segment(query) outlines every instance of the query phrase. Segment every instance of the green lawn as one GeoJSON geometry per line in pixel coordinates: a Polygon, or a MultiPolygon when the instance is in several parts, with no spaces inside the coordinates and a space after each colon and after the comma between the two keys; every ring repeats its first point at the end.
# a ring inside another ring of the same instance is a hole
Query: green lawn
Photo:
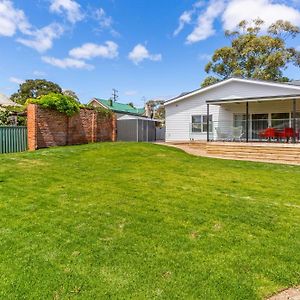
{"type": "Polygon", "coordinates": [[[0,299],[206,299],[261,299],[281,289],[300,284],[300,167],[211,159],[190,156],[179,150],[158,145],[129,143],[104,143],[98,144],[47,149],[31,153],[0,155],[0,299]]]}

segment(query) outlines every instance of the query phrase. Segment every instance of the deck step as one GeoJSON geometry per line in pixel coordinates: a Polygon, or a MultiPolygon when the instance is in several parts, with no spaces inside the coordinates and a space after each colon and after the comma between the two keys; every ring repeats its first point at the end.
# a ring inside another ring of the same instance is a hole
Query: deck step
{"type": "Polygon", "coordinates": [[[250,159],[257,160],[280,161],[285,161],[291,163],[300,163],[300,147],[296,147],[292,145],[285,145],[281,146],[277,144],[275,145],[255,145],[235,144],[229,143],[227,144],[223,143],[217,144],[211,143],[206,144],[206,150],[207,154],[212,155],[220,156],[228,158],[237,159],[250,159]]]}

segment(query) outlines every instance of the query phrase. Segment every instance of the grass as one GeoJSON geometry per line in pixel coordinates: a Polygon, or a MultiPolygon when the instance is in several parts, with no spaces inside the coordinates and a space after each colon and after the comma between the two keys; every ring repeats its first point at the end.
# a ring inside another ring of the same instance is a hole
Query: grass
{"type": "Polygon", "coordinates": [[[218,299],[261,299],[281,289],[300,284],[300,167],[193,157],[176,149],[150,144],[103,143],[97,144],[47,149],[31,153],[0,155],[0,299],[218,299]]]}

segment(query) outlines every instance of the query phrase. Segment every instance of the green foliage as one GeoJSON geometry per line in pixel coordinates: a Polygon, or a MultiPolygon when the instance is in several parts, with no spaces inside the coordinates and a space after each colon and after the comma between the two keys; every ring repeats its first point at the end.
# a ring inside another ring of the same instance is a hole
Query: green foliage
{"type": "Polygon", "coordinates": [[[134,104],[132,103],[134,102],[130,102],[127,104],[133,108],[135,108],[134,104]]]}
{"type": "Polygon", "coordinates": [[[106,109],[102,107],[98,106],[97,107],[90,104],[86,105],[83,105],[80,107],[84,108],[91,109],[95,111],[100,115],[103,117],[107,117],[108,118],[112,116],[113,115],[113,111],[109,110],[111,109],[106,109]]]}
{"type": "Polygon", "coordinates": [[[0,111],[0,125],[4,126],[7,125],[14,125],[25,126],[27,118],[25,113],[24,112],[24,106],[19,106],[21,107],[15,106],[6,106],[5,108],[1,108],[0,111]],[[14,117],[16,117],[16,124],[15,122],[14,117]]]}
{"type": "Polygon", "coordinates": [[[24,105],[28,98],[37,98],[50,93],[58,93],[56,94],[62,93],[62,91],[61,87],[57,84],[50,81],[48,81],[40,79],[35,79],[37,80],[27,80],[23,83],[20,86],[18,92],[11,95],[10,99],[15,102],[24,105]]]}
{"type": "Polygon", "coordinates": [[[79,112],[80,108],[80,104],[72,97],[61,94],[51,93],[48,94],[40,97],[41,98],[35,99],[31,98],[26,101],[27,105],[29,103],[37,104],[44,108],[49,109],[53,109],[65,114],[68,116],[71,116],[76,113],[79,112]]]}
{"type": "Polygon", "coordinates": [[[233,76],[244,78],[248,78],[278,81],[288,81],[289,79],[282,74],[290,63],[298,67],[300,66],[300,52],[292,47],[286,47],[287,39],[294,38],[300,33],[300,29],[288,22],[282,21],[277,21],[269,27],[266,34],[261,30],[265,22],[257,18],[251,25],[245,21],[240,22],[237,30],[232,32],[228,31],[225,32],[226,37],[231,40],[231,45],[216,50],[213,55],[211,61],[206,65],[205,70],[208,73],[214,73],[216,77],[211,76],[203,82],[202,86],[206,86],[219,80],[223,80],[233,76]]]}
{"type": "Polygon", "coordinates": [[[0,217],[1,239],[0,264],[1,270],[0,299],[59,299],[63,300],[118,299],[154,299],[253,300],[266,299],[276,291],[300,284],[299,272],[300,268],[300,199],[299,195],[300,167],[205,158],[189,155],[178,149],[147,143],[95,143],[95,144],[47,149],[32,152],[4,155],[0,155],[0,217]]]}
{"type": "Polygon", "coordinates": [[[162,120],[166,119],[165,118],[165,113],[164,100],[148,100],[146,104],[147,104],[150,109],[152,113],[153,117],[154,118],[162,120]]]}
{"type": "Polygon", "coordinates": [[[78,96],[74,91],[70,90],[64,90],[62,93],[67,96],[70,96],[71,97],[79,103],[80,103],[79,97],[78,96]]]}
{"type": "Polygon", "coordinates": [[[0,126],[9,125],[10,121],[9,123],[9,116],[11,115],[9,111],[7,110],[2,110],[1,108],[0,113],[0,126]]]}
{"type": "Polygon", "coordinates": [[[203,82],[202,82],[201,86],[202,88],[205,87],[209,86],[216,83],[220,81],[221,80],[217,78],[212,76],[208,76],[208,78],[207,76],[203,82]]]}

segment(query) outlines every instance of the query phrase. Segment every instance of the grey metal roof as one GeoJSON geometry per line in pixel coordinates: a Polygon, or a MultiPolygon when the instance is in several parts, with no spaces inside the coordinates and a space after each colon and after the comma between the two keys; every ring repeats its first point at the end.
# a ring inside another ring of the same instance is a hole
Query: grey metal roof
{"type": "MultiPolygon", "coordinates": [[[[270,80],[253,79],[249,79],[232,76],[228,78],[210,85],[208,86],[211,87],[212,87],[223,81],[226,81],[230,79],[242,79],[246,81],[254,82],[271,83],[278,84],[282,84],[283,86],[287,84],[289,85],[293,85],[299,87],[300,85],[300,80],[295,80],[288,82],[282,82],[270,80]]],[[[167,103],[183,96],[199,91],[205,88],[200,87],[200,88],[192,90],[193,91],[188,92],[184,92],[179,95],[168,100],[164,103],[167,103]]]]}
{"type": "Polygon", "coordinates": [[[3,94],[0,93],[0,106],[15,106],[19,105],[9,99],[8,97],[3,94]]]}
{"type": "Polygon", "coordinates": [[[287,82],[287,84],[291,85],[300,86],[300,80],[292,80],[291,82],[287,82]]]}

